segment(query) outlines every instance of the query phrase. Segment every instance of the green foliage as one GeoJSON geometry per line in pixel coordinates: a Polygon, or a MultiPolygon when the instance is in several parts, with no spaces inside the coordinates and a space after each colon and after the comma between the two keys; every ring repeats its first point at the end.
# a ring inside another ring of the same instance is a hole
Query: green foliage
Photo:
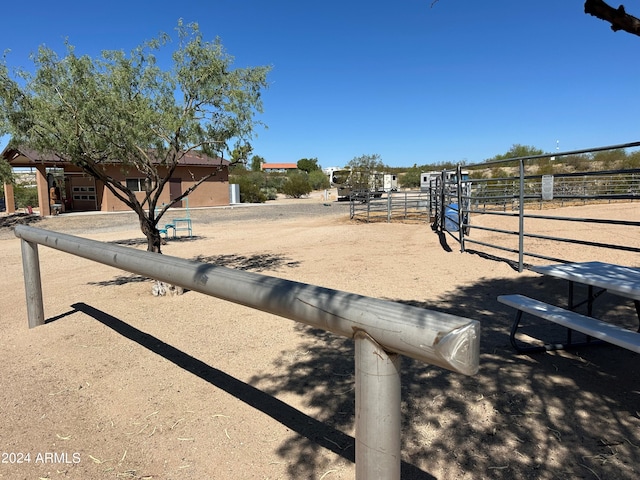
{"type": "Polygon", "coordinates": [[[14,197],[17,208],[24,208],[28,206],[36,207],[39,203],[37,190],[34,186],[14,185],[14,197]]]}
{"type": "Polygon", "coordinates": [[[557,159],[556,161],[564,163],[568,167],[576,171],[588,171],[590,167],[591,156],[583,154],[577,155],[570,155],[557,159]]]}
{"type": "Polygon", "coordinates": [[[276,188],[270,187],[264,187],[260,189],[262,190],[261,191],[265,196],[267,200],[276,200],[278,192],[276,188]]]}
{"type": "Polygon", "coordinates": [[[311,186],[312,190],[322,190],[330,188],[330,184],[328,176],[321,170],[313,170],[308,175],[308,180],[311,186]]]}
{"type": "Polygon", "coordinates": [[[309,194],[312,190],[312,188],[307,175],[301,172],[296,172],[298,173],[293,173],[288,176],[287,181],[283,184],[282,189],[283,193],[289,197],[298,198],[309,194]]]}
{"type": "Polygon", "coordinates": [[[242,144],[244,145],[239,145],[231,151],[230,156],[231,154],[231,163],[235,166],[243,165],[244,167],[248,163],[248,159],[253,149],[250,144],[242,144]]]}
{"type": "Polygon", "coordinates": [[[251,171],[257,172],[261,171],[261,167],[262,163],[266,163],[263,157],[256,155],[254,155],[251,160],[251,162],[250,167],[251,171]]]}
{"type": "Polygon", "coordinates": [[[416,188],[420,187],[421,183],[421,174],[423,171],[415,165],[408,169],[403,175],[399,176],[399,183],[402,188],[416,188]]]}
{"type": "Polygon", "coordinates": [[[243,189],[242,184],[240,187],[240,203],[265,203],[267,199],[266,195],[260,188],[253,184],[245,184],[243,189]]]}
{"type": "Polygon", "coordinates": [[[557,172],[558,168],[555,168],[559,165],[551,161],[550,158],[540,159],[537,163],[538,168],[537,173],[539,175],[551,175],[557,172]]]}
{"type": "MultiPolygon", "coordinates": [[[[185,154],[196,151],[215,156],[234,148],[232,158],[239,163],[248,157],[250,150],[249,140],[257,123],[253,117],[262,111],[261,90],[267,87],[268,67],[232,68],[233,58],[225,52],[219,40],[204,41],[197,24],[184,25],[178,22],[178,41],[172,44],[167,34],[140,45],[127,55],[122,51],[105,51],[97,58],[76,55],[74,47],[67,43],[67,53],[62,59],[50,48],[41,46],[34,58],[35,74],[19,69],[11,75],[4,59],[0,63],[0,132],[10,134],[14,143],[27,146],[41,152],[55,152],[61,159],[79,166],[82,170],[105,184],[113,194],[138,214],[142,229],[147,237],[149,250],[160,251],[160,236],[157,230],[156,206],[173,170],[185,154]],[[149,179],[150,188],[143,199],[138,199],[126,186],[106,175],[102,165],[121,161],[124,167],[144,173],[149,179]],[[161,69],[156,62],[155,52],[168,45],[177,45],[172,55],[173,63],[168,70],[161,69]]],[[[186,196],[216,172],[199,177],[177,200],[186,196]]]]}
{"type": "Polygon", "coordinates": [[[264,184],[264,176],[258,172],[247,172],[246,174],[234,176],[232,178],[232,183],[236,183],[239,185],[240,193],[240,199],[241,203],[264,203],[268,198],[262,189],[264,184]]]}
{"type": "Polygon", "coordinates": [[[1,158],[0,159],[0,188],[4,188],[1,186],[5,183],[13,183],[13,177],[12,170],[8,162],[1,158]]]}
{"type": "Polygon", "coordinates": [[[640,168],[640,151],[636,151],[627,155],[622,164],[621,168],[629,169],[640,168]]]}
{"type": "Polygon", "coordinates": [[[302,171],[308,173],[318,170],[320,170],[320,167],[317,162],[318,162],[317,158],[311,158],[309,159],[305,158],[301,158],[297,163],[297,168],[302,171]]]}
{"type": "Polygon", "coordinates": [[[376,154],[372,154],[368,155],[362,155],[358,157],[354,157],[347,165],[347,168],[351,168],[353,170],[357,170],[361,171],[370,172],[376,171],[380,172],[384,171],[386,167],[382,161],[380,155],[376,154]]]}
{"type": "Polygon", "coordinates": [[[287,175],[282,173],[272,172],[274,173],[268,173],[264,174],[264,186],[267,188],[273,188],[278,192],[282,192],[282,186],[287,180],[287,175]]]}
{"type": "Polygon", "coordinates": [[[603,151],[595,152],[592,157],[593,161],[599,162],[605,165],[612,165],[616,163],[621,162],[626,157],[626,153],[624,149],[615,149],[611,150],[607,150],[603,151]]]}
{"type": "MultiPolygon", "coordinates": [[[[526,146],[519,144],[513,144],[511,148],[504,154],[500,154],[493,157],[486,161],[503,160],[541,155],[545,153],[544,151],[532,146],[526,146]]],[[[504,164],[510,166],[512,164],[504,164]]]]}
{"type": "Polygon", "coordinates": [[[500,179],[512,177],[505,169],[500,167],[494,166],[495,167],[491,168],[491,172],[490,177],[492,178],[496,178],[500,179]]]}

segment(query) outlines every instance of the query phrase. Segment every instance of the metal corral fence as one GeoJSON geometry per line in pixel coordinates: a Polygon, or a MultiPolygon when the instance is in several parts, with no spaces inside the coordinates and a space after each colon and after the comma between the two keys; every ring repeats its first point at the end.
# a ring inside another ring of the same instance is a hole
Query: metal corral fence
{"type": "Polygon", "coordinates": [[[390,222],[394,220],[411,221],[420,221],[431,222],[430,214],[431,196],[430,192],[410,190],[406,191],[393,191],[381,193],[376,193],[364,192],[358,195],[352,196],[350,200],[350,219],[361,220],[368,222],[381,221],[390,222]]]}
{"type": "Polygon", "coordinates": [[[561,215],[544,215],[544,211],[559,207],[632,201],[640,199],[640,169],[636,168],[551,174],[534,174],[540,169],[539,162],[546,160],[550,165],[561,164],[564,158],[577,155],[590,155],[598,152],[613,151],[640,146],[640,142],[592,149],[508,159],[463,167],[472,175],[466,184],[458,166],[457,180],[453,182],[439,182],[434,188],[434,194],[440,200],[434,205],[436,209],[434,229],[440,233],[448,233],[460,243],[461,252],[475,245],[506,254],[516,254],[518,271],[522,271],[527,265],[525,257],[561,263],[570,261],[571,248],[565,249],[566,256],[559,258],[545,254],[542,245],[550,242],[640,253],[640,249],[634,239],[640,238],[640,222],[621,218],[574,217],[561,215]],[[594,229],[615,225],[617,229],[624,228],[627,233],[618,234],[616,243],[581,238],[571,238],[533,232],[529,225],[535,220],[551,220],[566,225],[570,223],[592,224],[594,229]],[[494,228],[487,225],[490,216],[512,217],[517,224],[512,230],[494,228]],[[492,232],[497,240],[493,242],[478,240],[470,234],[474,231],[492,232]],[[513,176],[491,177],[482,173],[500,166],[501,171],[514,170],[513,176]],[[538,245],[538,252],[532,248],[533,242],[538,245]]]}
{"type": "Polygon", "coordinates": [[[43,245],[97,262],[225,300],[287,318],[355,340],[356,479],[400,479],[401,410],[400,355],[405,355],[424,362],[467,375],[475,374],[479,367],[480,326],[477,321],[411,306],[272,277],[95,241],[27,226],[16,226],[15,232],[21,243],[29,328],[43,325],[45,321],[39,263],[38,245],[43,245]]]}

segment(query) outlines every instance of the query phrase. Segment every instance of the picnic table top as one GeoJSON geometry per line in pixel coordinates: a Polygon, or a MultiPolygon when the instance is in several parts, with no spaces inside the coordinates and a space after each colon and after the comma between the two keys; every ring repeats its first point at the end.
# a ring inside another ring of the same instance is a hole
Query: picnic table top
{"type": "Polygon", "coordinates": [[[547,266],[535,266],[531,268],[532,271],[546,275],[571,281],[603,288],[613,293],[640,301],[640,269],[602,262],[593,261],[591,262],[581,262],[549,265],[547,266]]]}

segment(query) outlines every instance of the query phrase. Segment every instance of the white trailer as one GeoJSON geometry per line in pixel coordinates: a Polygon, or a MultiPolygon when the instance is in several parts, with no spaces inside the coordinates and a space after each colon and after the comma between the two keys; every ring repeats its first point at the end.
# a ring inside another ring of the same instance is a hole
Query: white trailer
{"type": "Polygon", "coordinates": [[[397,175],[393,174],[384,174],[383,181],[383,190],[386,192],[397,191],[398,189],[398,182],[397,175]]]}

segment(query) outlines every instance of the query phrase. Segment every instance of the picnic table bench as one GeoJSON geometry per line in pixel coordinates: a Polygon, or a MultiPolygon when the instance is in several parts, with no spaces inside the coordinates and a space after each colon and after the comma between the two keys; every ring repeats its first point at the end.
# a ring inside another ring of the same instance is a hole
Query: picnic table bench
{"type": "Polygon", "coordinates": [[[532,267],[533,271],[569,281],[569,294],[568,309],[566,309],[519,294],[498,296],[498,301],[517,310],[510,334],[510,342],[519,353],[581,347],[595,344],[603,341],[640,354],[640,328],[635,331],[591,317],[594,300],[606,291],[632,299],[635,305],[637,314],[640,320],[640,270],[633,268],[599,262],[582,262],[536,267],[532,267]],[[567,328],[567,342],[546,344],[541,346],[524,346],[519,344],[516,337],[524,313],[548,320],[567,328]],[[579,303],[574,303],[574,282],[588,285],[587,299],[579,303]],[[588,336],[585,342],[572,342],[572,331],[580,332],[588,336]],[[588,315],[583,315],[573,310],[584,303],[588,304],[588,315]],[[601,289],[594,292],[594,287],[601,289]]]}
{"type": "Polygon", "coordinates": [[[517,309],[517,313],[510,334],[510,340],[515,349],[521,353],[526,352],[560,349],[587,345],[591,342],[579,343],[566,342],[566,344],[547,344],[543,346],[520,346],[517,342],[516,335],[523,313],[527,313],[561,325],[571,330],[580,332],[588,336],[640,353],[640,333],[632,331],[616,325],[568,310],[519,294],[503,295],[498,297],[499,302],[517,309]]]}

